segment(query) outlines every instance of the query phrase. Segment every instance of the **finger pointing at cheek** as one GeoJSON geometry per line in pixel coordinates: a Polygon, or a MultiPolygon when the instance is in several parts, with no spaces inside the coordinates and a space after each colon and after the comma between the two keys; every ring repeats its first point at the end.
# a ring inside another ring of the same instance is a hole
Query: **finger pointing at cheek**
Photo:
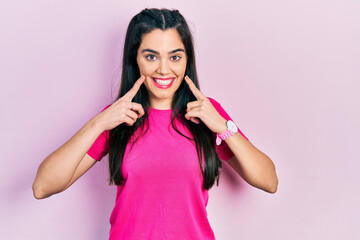
{"type": "Polygon", "coordinates": [[[184,77],[186,78],[184,78],[189,87],[191,91],[197,99],[197,100],[206,99],[206,96],[200,92],[200,91],[195,85],[191,79],[187,76],[184,77]]]}

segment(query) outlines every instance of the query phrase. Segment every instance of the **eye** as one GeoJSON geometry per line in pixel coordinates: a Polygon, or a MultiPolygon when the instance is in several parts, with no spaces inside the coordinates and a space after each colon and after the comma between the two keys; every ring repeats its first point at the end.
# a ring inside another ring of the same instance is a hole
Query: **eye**
{"type": "Polygon", "coordinates": [[[180,56],[176,55],[175,55],[171,57],[171,60],[176,61],[178,61],[182,58],[180,56]]]}
{"type": "Polygon", "coordinates": [[[150,61],[154,61],[158,58],[154,55],[152,54],[148,55],[145,57],[145,58],[150,61]]]}

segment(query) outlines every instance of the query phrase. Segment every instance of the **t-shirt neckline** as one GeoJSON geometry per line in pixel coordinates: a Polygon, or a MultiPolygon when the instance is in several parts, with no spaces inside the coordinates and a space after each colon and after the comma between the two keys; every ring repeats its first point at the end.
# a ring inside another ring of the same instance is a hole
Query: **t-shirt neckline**
{"type": "Polygon", "coordinates": [[[171,113],[172,111],[172,109],[160,109],[152,108],[150,105],[150,111],[155,113],[159,113],[162,114],[163,112],[163,114],[167,113],[171,113]]]}

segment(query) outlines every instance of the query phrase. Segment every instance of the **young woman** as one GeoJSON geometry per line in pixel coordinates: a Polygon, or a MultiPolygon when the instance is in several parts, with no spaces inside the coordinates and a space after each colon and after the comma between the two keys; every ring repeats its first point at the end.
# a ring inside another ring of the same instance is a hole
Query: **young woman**
{"type": "Polygon", "coordinates": [[[133,17],[128,27],[125,40],[120,91],[117,100],[85,124],[71,139],[45,159],[40,165],[33,187],[34,196],[38,199],[45,198],[65,190],[109,152],[109,162],[110,182],[117,185],[116,203],[110,218],[111,227],[109,239],[216,239],[207,218],[206,207],[208,199],[208,191],[219,178],[219,170],[224,160],[246,181],[253,186],[271,193],[276,193],[278,181],[274,165],[270,158],[253,146],[235,124],[217,101],[204,95],[200,90],[196,70],[192,36],[185,20],[178,10],[156,9],[146,9],[133,17]]]}

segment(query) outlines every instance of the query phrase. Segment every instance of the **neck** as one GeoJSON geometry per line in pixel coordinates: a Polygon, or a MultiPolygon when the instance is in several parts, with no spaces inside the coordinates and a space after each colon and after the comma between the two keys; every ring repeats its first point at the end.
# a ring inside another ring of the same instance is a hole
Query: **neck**
{"type": "Polygon", "coordinates": [[[153,99],[151,100],[150,98],[150,103],[151,107],[155,109],[164,110],[171,109],[171,100],[172,102],[171,98],[169,101],[168,99],[164,100],[157,100],[153,99]]]}

